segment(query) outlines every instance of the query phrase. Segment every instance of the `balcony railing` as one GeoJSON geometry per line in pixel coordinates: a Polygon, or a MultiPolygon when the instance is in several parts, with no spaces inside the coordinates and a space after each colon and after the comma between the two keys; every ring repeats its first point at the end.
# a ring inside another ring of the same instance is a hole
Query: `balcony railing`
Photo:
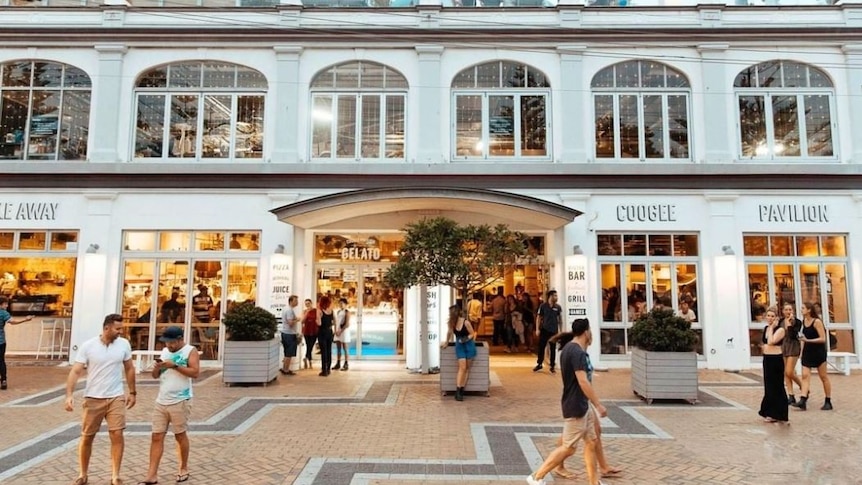
{"type": "MultiPolygon", "coordinates": [[[[385,8],[414,7],[420,5],[439,5],[445,8],[508,7],[528,8],[533,7],[556,7],[558,3],[569,5],[584,5],[588,7],[675,7],[694,6],[705,3],[735,6],[769,7],[800,6],[825,6],[846,3],[841,0],[726,0],[722,1],[710,0],[128,0],[129,6],[136,7],[272,7],[280,5],[301,5],[305,7],[338,8],[385,8]]],[[[122,0],[0,0],[0,7],[69,7],[73,6],[96,7],[106,4],[116,5],[123,4],[122,0]]]]}

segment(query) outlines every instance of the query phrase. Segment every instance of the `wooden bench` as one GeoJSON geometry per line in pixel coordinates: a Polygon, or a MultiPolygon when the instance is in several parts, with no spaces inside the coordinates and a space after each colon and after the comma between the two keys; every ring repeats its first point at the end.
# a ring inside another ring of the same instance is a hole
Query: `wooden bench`
{"type": "Polygon", "coordinates": [[[827,362],[828,366],[845,375],[850,375],[851,368],[850,365],[850,359],[856,357],[856,354],[849,352],[840,352],[830,351],[827,355],[827,362]]]}

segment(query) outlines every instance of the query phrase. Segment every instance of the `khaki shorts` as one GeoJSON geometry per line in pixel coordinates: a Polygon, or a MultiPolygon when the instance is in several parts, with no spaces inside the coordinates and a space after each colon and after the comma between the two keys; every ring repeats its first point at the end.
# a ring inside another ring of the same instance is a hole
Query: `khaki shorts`
{"type": "Polygon", "coordinates": [[[596,412],[591,404],[586,414],[580,418],[566,418],[564,421],[564,427],[562,435],[562,439],[563,445],[569,448],[575,447],[579,441],[586,440],[594,441],[597,437],[595,430],[596,419],[596,412]]]}
{"type": "Polygon", "coordinates": [[[152,419],[152,433],[166,433],[168,429],[168,425],[171,424],[175,435],[183,433],[187,431],[191,410],[191,400],[186,400],[170,405],[166,405],[155,403],[152,419]]]}
{"type": "Polygon", "coordinates": [[[103,420],[107,422],[108,431],[123,430],[126,426],[126,416],[125,397],[119,396],[112,398],[97,398],[85,397],[83,404],[82,425],[82,434],[88,436],[95,435],[99,430],[103,420]]]}

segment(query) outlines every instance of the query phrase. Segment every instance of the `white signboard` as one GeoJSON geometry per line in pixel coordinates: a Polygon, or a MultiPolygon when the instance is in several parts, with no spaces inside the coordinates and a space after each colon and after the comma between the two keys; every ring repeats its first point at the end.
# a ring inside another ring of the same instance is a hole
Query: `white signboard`
{"type": "Polygon", "coordinates": [[[569,327],[572,320],[587,317],[588,275],[586,258],[582,256],[568,256],[566,259],[566,318],[564,318],[564,326],[569,327]]]}
{"type": "Polygon", "coordinates": [[[292,259],[283,255],[276,255],[271,259],[269,277],[270,275],[269,309],[276,317],[280,318],[283,310],[287,307],[292,290],[292,259]]]}

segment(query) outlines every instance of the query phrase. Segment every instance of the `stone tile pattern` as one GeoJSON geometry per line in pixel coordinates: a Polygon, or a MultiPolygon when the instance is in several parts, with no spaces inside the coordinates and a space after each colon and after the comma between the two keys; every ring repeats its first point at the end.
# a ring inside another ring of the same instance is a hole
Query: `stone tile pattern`
{"type": "MultiPolygon", "coordinates": [[[[502,386],[492,388],[491,397],[470,397],[462,403],[440,396],[435,376],[411,376],[401,369],[355,362],[349,371],[322,378],[307,370],[266,387],[223,387],[216,377],[197,385],[192,430],[192,484],[294,484],[311,477],[313,484],[522,484],[526,470],[552,450],[560,422],[559,400],[560,376],[529,372],[533,362],[526,356],[495,368],[491,367],[502,386]],[[477,425],[486,431],[488,450],[477,447],[477,425]],[[309,474],[313,466],[326,473],[309,474]],[[492,457],[483,463],[485,451],[492,457]]],[[[850,376],[831,375],[836,411],[821,412],[822,388],[815,377],[812,382],[812,407],[806,412],[792,411],[792,426],[764,425],[756,414],[763,388],[752,376],[702,370],[700,404],[661,403],[648,406],[633,399],[625,369],[595,374],[595,388],[610,405],[613,425],[605,428],[605,448],[612,462],[626,469],[624,475],[607,482],[618,484],[859,484],[862,471],[857,452],[862,435],[862,378],[857,371],[850,376]],[[652,429],[635,432],[643,423],[639,415],[671,439],[657,439],[652,429]]],[[[80,412],[63,413],[61,401],[38,405],[6,405],[63,385],[68,369],[18,366],[10,369],[10,390],[0,393],[0,459],[5,459],[33,444],[47,441],[54,444],[41,449],[53,455],[0,480],[4,484],[70,484],[76,473],[76,444],[80,412]]],[[[130,411],[123,472],[126,483],[136,483],[146,471],[150,414],[156,386],[142,385],[137,406],[130,411]]],[[[107,483],[110,476],[108,439],[100,435],[95,442],[90,473],[91,483],[107,483]]],[[[177,462],[169,446],[163,459],[160,482],[172,484],[177,462]]],[[[29,453],[0,464],[0,474],[40,451],[33,447],[29,453]]],[[[578,484],[583,482],[580,454],[570,460],[569,467],[579,473],[578,484]]]]}

